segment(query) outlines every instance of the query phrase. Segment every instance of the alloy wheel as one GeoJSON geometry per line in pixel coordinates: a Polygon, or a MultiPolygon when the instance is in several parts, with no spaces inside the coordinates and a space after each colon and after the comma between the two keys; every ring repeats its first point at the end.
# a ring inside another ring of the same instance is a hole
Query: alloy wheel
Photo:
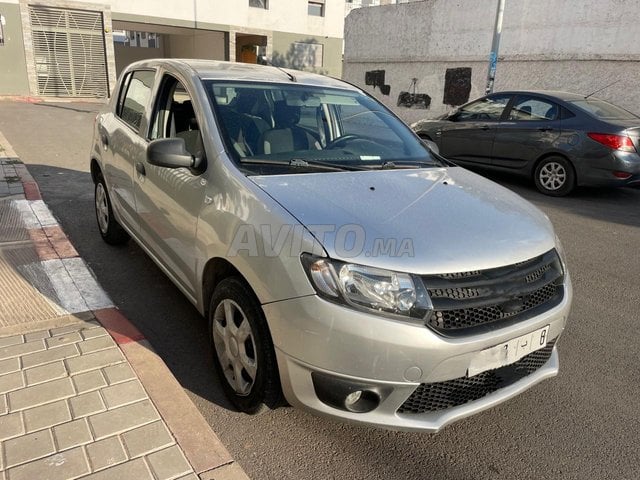
{"type": "Polygon", "coordinates": [[[552,191],[562,188],[567,179],[567,173],[563,165],[556,162],[548,162],[540,168],[539,177],[540,184],[545,188],[552,191]]]}
{"type": "Polygon", "coordinates": [[[246,316],[238,304],[230,299],[224,299],[217,306],[213,316],[212,334],[216,352],[219,362],[228,383],[238,395],[249,395],[255,381],[258,366],[257,357],[257,351],[253,332],[246,316]]]}
{"type": "Polygon", "coordinates": [[[107,233],[109,225],[109,208],[108,203],[107,196],[106,192],[102,183],[98,183],[96,186],[95,201],[96,214],[99,227],[102,233],[105,234],[107,233]]]}

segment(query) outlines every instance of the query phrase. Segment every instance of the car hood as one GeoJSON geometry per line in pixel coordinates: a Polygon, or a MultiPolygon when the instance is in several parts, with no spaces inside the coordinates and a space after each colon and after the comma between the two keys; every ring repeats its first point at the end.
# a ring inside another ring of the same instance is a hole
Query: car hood
{"type": "Polygon", "coordinates": [[[382,268],[421,274],[446,273],[492,268],[522,261],[544,253],[555,246],[555,237],[551,223],[543,213],[519,196],[492,182],[459,167],[444,168],[296,174],[251,177],[253,181],[314,234],[331,258],[382,268]]]}

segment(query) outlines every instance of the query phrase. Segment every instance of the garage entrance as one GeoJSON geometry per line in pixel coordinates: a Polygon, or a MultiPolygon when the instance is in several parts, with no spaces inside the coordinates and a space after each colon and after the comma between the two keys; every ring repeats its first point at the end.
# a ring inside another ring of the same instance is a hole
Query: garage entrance
{"type": "Polygon", "coordinates": [[[35,68],[37,83],[37,94],[43,96],[70,97],[108,97],[108,82],[105,49],[103,16],[99,11],[85,11],[30,5],[29,10],[32,33],[35,68]]]}

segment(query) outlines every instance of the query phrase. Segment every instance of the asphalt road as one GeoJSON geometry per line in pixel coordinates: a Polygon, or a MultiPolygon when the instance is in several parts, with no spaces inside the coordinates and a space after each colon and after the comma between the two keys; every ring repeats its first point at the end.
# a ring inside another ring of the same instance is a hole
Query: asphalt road
{"type": "Polygon", "coordinates": [[[581,190],[569,198],[553,199],[538,194],[529,184],[502,177],[493,177],[530,200],[548,214],[564,244],[575,289],[575,300],[570,322],[560,342],[561,374],[503,405],[445,428],[437,435],[387,432],[338,423],[286,407],[255,417],[236,413],[225,400],[213,371],[205,324],[192,306],[133,242],[122,248],[108,247],[99,237],[93,211],[93,187],[87,167],[93,120],[98,104],[29,104],[0,101],[0,128],[40,184],[43,197],[115,303],[149,339],[230,451],[254,479],[445,479],[468,480],[493,479],[640,479],[640,365],[639,356],[640,254],[640,189],[581,190]]]}

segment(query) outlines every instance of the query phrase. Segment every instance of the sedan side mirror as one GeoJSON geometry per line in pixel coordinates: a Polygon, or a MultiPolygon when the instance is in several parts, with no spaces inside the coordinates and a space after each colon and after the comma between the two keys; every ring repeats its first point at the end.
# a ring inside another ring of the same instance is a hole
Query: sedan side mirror
{"type": "Polygon", "coordinates": [[[439,149],[438,145],[434,142],[430,140],[426,139],[421,139],[423,144],[424,144],[433,152],[437,154],[439,154],[439,149]]]}
{"type": "Polygon", "coordinates": [[[191,168],[194,166],[194,158],[186,149],[184,138],[163,138],[151,141],[148,146],[146,154],[148,163],[152,165],[169,168],[178,168],[182,167],[191,168]]]}

